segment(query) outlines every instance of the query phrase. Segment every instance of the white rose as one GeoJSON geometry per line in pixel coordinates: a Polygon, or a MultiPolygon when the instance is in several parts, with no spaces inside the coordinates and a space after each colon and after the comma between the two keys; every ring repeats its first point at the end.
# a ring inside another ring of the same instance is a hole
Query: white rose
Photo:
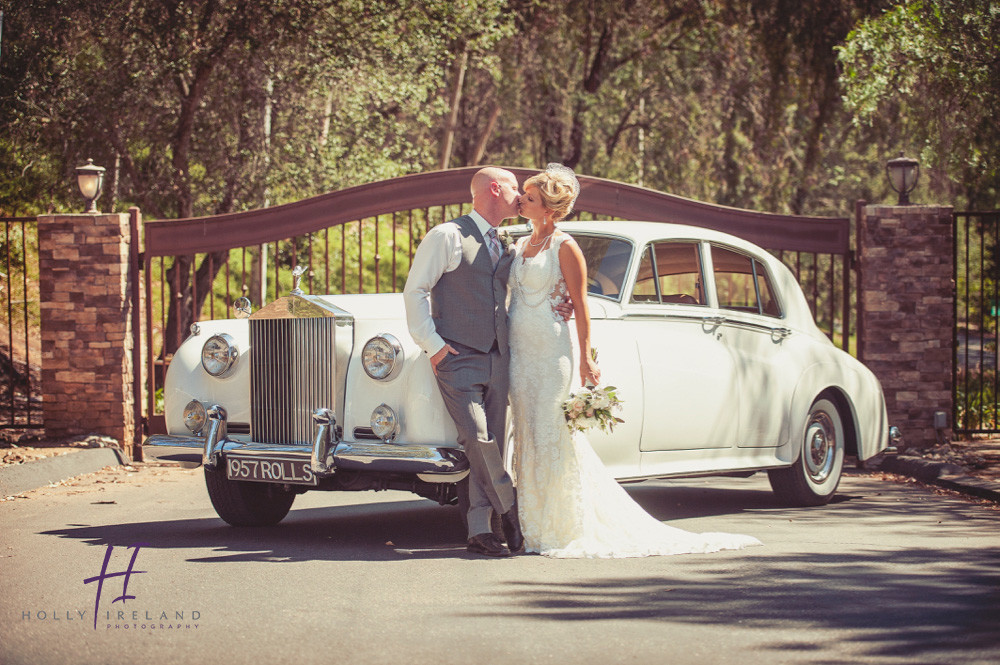
{"type": "Polygon", "coordinates": [[[598,393],[593,401],[592,405],[594,409],[603,409],[611,407],[611,401],[605,393],[598,393]]]}

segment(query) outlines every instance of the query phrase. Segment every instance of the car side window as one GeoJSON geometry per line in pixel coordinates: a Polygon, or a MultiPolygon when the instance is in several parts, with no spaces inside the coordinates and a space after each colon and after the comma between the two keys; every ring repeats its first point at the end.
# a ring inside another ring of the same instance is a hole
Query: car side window
{"type": "Polygon", "coordinates": [[[643,302],[700,305],[706,304],[703,286],[703,276],[697,242],[658,242],[648,245],[643,251],[638,274],[631,298],[632,302],[639,303],[643,302]]]}
{"type": "Polygon", "coordinates": [[[780,317],[780,310],[768,275],[762,263],[749,256],[720,246],[712,245],[712,256],[716,288],[720,308],[775,317],[780,317]]]}

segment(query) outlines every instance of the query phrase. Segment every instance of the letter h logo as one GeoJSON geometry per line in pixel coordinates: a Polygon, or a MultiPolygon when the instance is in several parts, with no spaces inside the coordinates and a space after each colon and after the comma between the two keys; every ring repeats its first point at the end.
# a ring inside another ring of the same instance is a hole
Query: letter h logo
{"type": "Polygon", "coordinates": [[[146,545],[144,542],[127,546],[134,549],[127,570],[108,574],[107,570],[113,549],[113,545],[108,545],[104,559],[101,572],[98,576],[91,577],[84,580],[85,585],[96,581],[98,583],[96,595],[94,615],[94,629],[96,629],[99,606],[104,580],[109,578],[123,576],[123,582],[122,595],[114,599],[112,603],[120,601],[124,604],[127,599],[135,599],[135,595],[128,595],[127,588],[131,575],[148,572],[133,570],[140,547],[146,545]]]}

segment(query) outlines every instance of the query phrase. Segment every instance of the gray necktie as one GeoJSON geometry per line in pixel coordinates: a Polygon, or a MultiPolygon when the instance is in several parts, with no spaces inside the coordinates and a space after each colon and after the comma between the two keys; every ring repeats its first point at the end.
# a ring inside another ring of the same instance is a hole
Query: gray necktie
{"type": "Polygon", "coordinates": [[[501,247],[497,235],[496,229],[491,227],[487,233],[487,244],[494,267],[495,267],[499,260],[501,253],[501,247]]]}

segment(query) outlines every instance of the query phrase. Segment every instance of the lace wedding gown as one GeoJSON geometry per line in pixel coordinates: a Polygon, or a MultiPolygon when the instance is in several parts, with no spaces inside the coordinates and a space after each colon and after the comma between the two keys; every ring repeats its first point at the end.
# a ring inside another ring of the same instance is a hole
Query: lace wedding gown
{"type": "Polygon", "coordinates": [[[664,524],[646,513],[618,484],[581,433],[570,434],[560,405],[568,395],[574,378],[570,335],[575,333],[575,323],[563,321],[553,308],[567,292],[558,259],[559,247],[568,236],[558,232],[549,246],[534,257],[524,258],[527,237],[519,241],[510,279],[511,301],[509,319],[511,359],[510,397],[514,429],[514,463],[520,519],[527,551],[561,558],[615,558],[710,552],[761,544],[754,537],[720,533],[695,534],[664,524]]]}

